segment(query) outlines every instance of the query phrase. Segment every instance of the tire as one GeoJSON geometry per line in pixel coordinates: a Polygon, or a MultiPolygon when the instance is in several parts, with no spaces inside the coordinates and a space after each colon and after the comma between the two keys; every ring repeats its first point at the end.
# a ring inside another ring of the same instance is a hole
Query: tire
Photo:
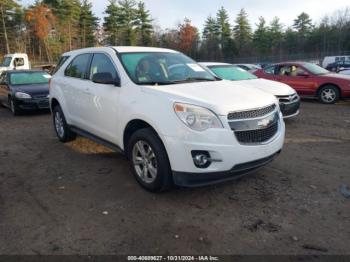
{"type": "Polygon", "coordinates": [[[8,101],[9,107],[11,111],[14,116],[17,116],[21,114],[21,111],[16,104],[14,100],[10,97],[9,97],[8,101]]]}
{"type": "Polygon", "coordinates": [[[127,153],[131,166],[132,171],[138,183],[145,189],[152,192],[161,192],[169,190],[173,184],[172,177],[172,173],[167,153],[165,148],[162,142],[156,133],[150,128],[145,128],[137,131],[130,138],[127,148],[127,153]],[[142,154],[142,147],[144,152],[142,154]]]}
{"type": "Polygon", "coordinates": [[[64,143],[72,141],[76,138],[76,134],[70,130],[70,129],[67,123],[61,107],[57,105],[53,110],[52,114],[53,116],[53,123],[56,134],[59,140],[64,143]]]}
{"type": "Polygon", "coordinates": [[[332,85],[326,85],[320,89],[318,95],[319,101],[325,104],[333,104],[337,102],[339,100],[340,96],[339,89],[336,87],[332,85]]]}

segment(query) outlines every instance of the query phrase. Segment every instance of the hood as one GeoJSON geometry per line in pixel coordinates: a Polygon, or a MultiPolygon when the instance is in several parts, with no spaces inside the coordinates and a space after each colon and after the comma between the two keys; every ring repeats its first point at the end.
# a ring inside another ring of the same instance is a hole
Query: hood
{"type": "Polygon", "coordinates": [[[36,84],[34,85],[20,85],[12,86],[13,90],[16,92],[24,92],[31,95],[31,96],[44,95],[48,95],[49,93],[49,85],[47,84],[36,84]]]}
{"type": "Polygon", "coordinates": [[[275,81],[263,79],[258,78],[260,79],[256,79],[240,81],[243,86],[257,88],[263,91],[271,94],[275,96],[288,96],[293,94],[297,92],[293,89],[293,88],[286,84],[275,81]]]}
{"type": "Polygon", "coordinates": [[[331,74],[321,75],[321,77],[331,78],[335,78],[343,80],[349,80],[350,82],[350,75],[339,74],[335,73],[329,73],[331,74]]]}
{"type": "Polygon", "coordinates": [[[230,112],[235,111],[241,111],[259,108],[268,106],[277,102],[276,98],[272,95],[254,88],[248,88],[242,85],[240,81],[236,82],[223,80],[222,81],[206,82],[199,82],[179,84],[159,86],[144,86],[142,91],[155,93],[158,95],[163,95],[174,102],[179,102],[193,104],[199,106],[205,107],[210,109],[219,115],[226,115],[230,112]]]}

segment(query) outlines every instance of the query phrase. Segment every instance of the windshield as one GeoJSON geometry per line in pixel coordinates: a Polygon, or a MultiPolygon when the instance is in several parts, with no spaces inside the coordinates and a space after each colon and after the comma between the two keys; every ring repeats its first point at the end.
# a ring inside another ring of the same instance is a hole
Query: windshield
{"type": "Polygon", "coordinates": [[[315,64],[309,63],[304,63],[303,66],[304,68],[313,74],[317,75],[321,75],[330,73],[329,71],[315,64]]]}
{"type": "Polygon", "coordinates": [[[236,66],[226,65],[221,65],[219,66],[209,66],[208,68],[212,71],[219,77],[226,80],[236,81],[243,80],[249,80],[256,79],[258,78],[254,75],[243,69],[236,66]]]}
{"type": "Polygon", "coordinates": [[[11,73],[10,76],[10,84],[13,85],[24,85],[43,84],[48,84],[49,80],[50,80],[51,76],[45,72],[18,72],[14,73],[11,73]]]}
{"type": "Polygon", "coordinates": [[[3,61],[0,66],[5,67],[9,67],[11,63],[12,59],[12,57],[5,57],[3,61]]]}
{"type": "Polygon", "coordinates": [[[194,61],[181,53],[145,52],[138,53],[124,53],[120,54],[122,64],[133,82],[139,85],[152,85],[173,84],[181,82],[206,81],[216,81],[215,77],[213,76],[194,61]]]}

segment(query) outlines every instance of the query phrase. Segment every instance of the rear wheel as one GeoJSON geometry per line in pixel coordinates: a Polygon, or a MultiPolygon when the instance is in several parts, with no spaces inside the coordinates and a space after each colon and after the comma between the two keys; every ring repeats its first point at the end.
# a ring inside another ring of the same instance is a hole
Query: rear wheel
{"type": "Polygon", "coordinates": [[[340,94],[338,88],[332,85],[326,85],[320,89],[318,97],[319,97],[320,102],[324,103],[325,104],[332,104],[336,103],[339,99],[340,98],[340,94]]]}
{"type": "Polygon", "coordinates": [[[159,192],[168,190],[172,184],[172,174],[166,150],[162,142],[155,132],[150,127],[136,131],[131,137],[127,149],[129,159],[131,163],[131,168],[136,179],[141,186],[147,190],[153,192],[159,192]]]}
{"type": "Polygon", "coordinates": [[[67,142],[74,140],[76,138],[76,134],[70,130],[70,129],[67,123],[61,107],[57,105],[53,110],[53,122],[56,134],[60,141],[64,143],[67,142]]]}

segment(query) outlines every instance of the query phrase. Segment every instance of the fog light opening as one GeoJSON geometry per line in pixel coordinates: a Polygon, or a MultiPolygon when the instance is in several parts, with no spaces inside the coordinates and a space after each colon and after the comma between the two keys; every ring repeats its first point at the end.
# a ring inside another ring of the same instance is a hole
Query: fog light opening
{"type": "Polygon", "coordinates": [[[199,168],[203,168],[201,169],[207,168],[211,165],[212,161],[209,152],[205,151],[191,151],[192,155],[193,161],[196,167],[199,168]]]}

